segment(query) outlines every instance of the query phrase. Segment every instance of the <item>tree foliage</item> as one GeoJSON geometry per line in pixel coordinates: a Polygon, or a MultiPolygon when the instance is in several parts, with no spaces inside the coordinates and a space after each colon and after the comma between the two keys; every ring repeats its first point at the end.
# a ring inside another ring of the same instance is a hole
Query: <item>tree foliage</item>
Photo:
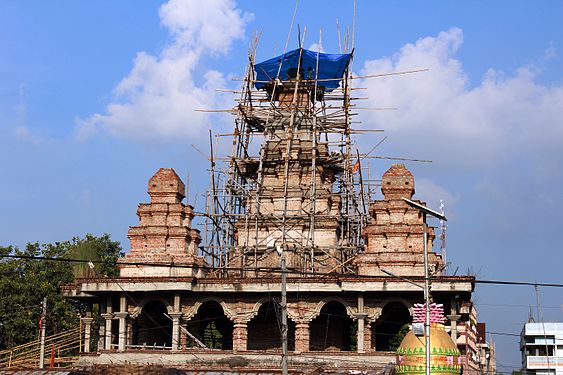
{"type": "Polygon", "coordinates": [[[400,328],[398,332],[394,337],[390,339],[389,344],[389,350],[392,351],[396,351],[399,347],[403,339],[410,330],[409,324],[405,324],[400,328]]]}
{"type": "Polygon", "coordinates": [[[61,295],[60,286],[73,281],[75,277],[93,277],[88,270],[74,263],[64,261],[6,258],[6,254],[33,257],[42,257],[62,259],[82,259],[102,262],[96,265],[97,272],[111,276],[116,275],[118,271],[115,262],[122,254],[121,248],[118,242],[111,241],[108,234],[99,237],[87,235],[83,238],[73,238],[72,240],[50,244],[28,243],[24,250],[11,246],[0,248],[0,350],[37,339],[39,332],[39,321],[43,297],[47,297],[47,335],[57,333],[77,326],[83,305],[65,298],[61,295]]]}

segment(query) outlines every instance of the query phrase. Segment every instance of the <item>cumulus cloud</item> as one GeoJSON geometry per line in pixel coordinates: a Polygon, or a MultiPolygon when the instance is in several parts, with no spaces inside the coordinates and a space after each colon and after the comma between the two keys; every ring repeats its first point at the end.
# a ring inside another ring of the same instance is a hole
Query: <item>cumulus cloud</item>
{"type": "Polygon", "coordinates": [[[563,116],[563,86],[544,86],[535,82],[539,70],[532,66],[523,66],[511,75],[491,68],[477,84],[472,85],[459,60],[454,57],[463,43],[463,32],[456,27],[432,37],[427,37],[402,47],[394,56],[364,62],[361,74],[366,75],[384,72],[411,70],[417,68],[429,68],[430,72],[364,80],[358,84],[367,88],[371,107],[398,107],[399,111],[385,112],[374,112],[364,115],[364,120],[385,129],[391,137],[400,138],[398,150],[411,154],[443,160],[459,167],[463,166],[474,168],[497,164],[516,152],[519,147],[528,148],[531,143],[540,152],[554,149],[563,142],[563,129],[560,125],[560,120],[563,116]]]}
{"type": "Polygon", "coordinates": [[[101,130],[120,137],[142,140],[156,140],[167,141],[199,135],[210,126],[207,115],[193,111],[197,109],[215,108],[226,105],[223,99],[217,95],[215,89],[226,85],[223,73],[214,70],[210,70],[201,74],[199,65],[204,56],[216,56],[228,52],[233,42],[243,37],[246,23],[250,20],[251,16],[239,10],[233,0],[219,0],[203,2],[195,0],[171,0],[161,6],[159,13],[161,23],[171,34],[171,43],[156,56],[140,51],[135,58],[132,70],[113,90],[114,98],[107,106],[104,113],[97,113],[85,119],[76,119],[78,138],[86,138],[101,130]]]}
{"type": "Polygon", "coordinates": [[[323,43],[317,42],[313,43],[307,48],[311,51],[314,51],[324,53],[326,52],[322,44],[323,43]]]}
{"type": "MultiPolygon", "coordinates": [[[[478,204],[481,210],[474,213],[474,224],[503,235],[508,236],[515,232],[528,230],[530,217],[542,217],[544,223],[534,234],[540,237],[558,235],[563,214],[563,204],[559,188],[563,183],[563,154],[560,149],[563,142],[563,87],[561,83],[543,84],[538,81],[542,70],[536,65],[523,66],[511,72],[501,71],[492,67],[481,77],[471,80],[456,54],[463,44],[464,33],[456,27],[435,36],[423,38],[404,46],[393,56],[366,61],[359,74],[366,75],[423,68],[430,68],[429,72],[361,80],[357,86],[367,87],[368,107],[397,107],[399,111],[370,111],[361,115],[370,128],[383,128],[389,137],[385,145],[385,152],[400,156],[431,159],[435,162],[417,178],[417,197],[427,200],[435,207],[439,198],[445,199],[447,205],[464,205],[465,209],[478,204]],[[434,186],[432,181],[439,181],[445,187],[434,186]],[[457,192],[449,197],[448,190],[457,192]]],[[[551,45],[545,53],[548,58],[556,53],[551,45]]]]}
{"type": "Polygon", "coordinates": [[[448,211],[459,201],[459,195],[451,192],[447,189],[428,178],[416,178],[415,185],[416,193],[415,197],[427,202],[428,206],[434,209],[439,209],[441,201],[442,201],[448,211]]]}
{"type": "Polygon", "coordinates": [[[31,131],[27,126],[17,126],[13,131],[13,135],[18,139],[24,142],[29,143],[33,145],[38,145],[42,143],[42,139],[31,131]]]}

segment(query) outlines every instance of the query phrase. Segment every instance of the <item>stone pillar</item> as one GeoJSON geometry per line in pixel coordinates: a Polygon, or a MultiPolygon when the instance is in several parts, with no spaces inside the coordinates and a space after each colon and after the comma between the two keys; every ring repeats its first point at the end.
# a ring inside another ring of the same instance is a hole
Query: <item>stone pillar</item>
{"type": "Polygon", "coordinates": [[[447,317],[450,321],[450,335],[455,344],[456,342],[457,344],[457,338],[458,334],[457,327],[457,322],[461,317],[461,316],[456,314],[452,314],[447,316],[447,317]]]}
{"type": "Polygon", "coordinates": [[[98,345],[98,351],[104,348],[105,336],[105,320],[100,316],[97,317],[99,325],[98,345]]]}
{"type": "Polygon", "coordinates": [[[119,351],[125,351],[127,342],[127,319],[128,315],[127,308],[127,302],[125,294],[122,293],[120,297],[120,311],[114,315],[119,319],[118,348],[119,351]]]}
{"type": "Polygon", "coordinates": [[[238,351],[247,351],[247,338],[248,334],[247,329],[247,320],[235,320],[233,328],[233,351],[237,352],[238,351]]]}
{"type": "Polygon", "coordinates": [[[457,302],[455,298],[451,298],[450,307],[450,315],[447,315],[447,317],[450,321],[450,335],[453,341],[457,344],[457,334],[458,336],[457,327],[457,322],[461,317],[462,316],[458,315],[457,306],[457,302]]]}
{"type": "Polygon", "coordinates": [[[105,338],[104,349],[109,350],[111,349],[112,339],[112,320],[114,316],[113,313],[112,299],[109,295],[106,300],[106,313],[100,315],[105,319],[105,338]]]}
{"type": "Polygon", "coordinates": [[[176,312],[172,313],[169,313],[169,315],[172,319],[172,350],[179,350],[180,346],[180,320],[183,314],[180,312],[176,312]]]}
{"type": "Polygon", "coordinates": [[[118,345],[118,350],[121,351],[125,351],[127,343],[127,321],[128,313],[126,312],[118,312],[114,314],[118,318],[119,322],[118,345]]]}
{"type": "Polygon", "coordinates": [[[183,314],[181,312],[181,297],[179,293],[175,293],[174,297],[173,306],[173,312],[168,315],[172,318],[172,350],[179,350],[180,346],[180,320],[183,314]]]}
{"type": "Polygon", "coordinates": [[[357,318],[357,353],[364,353],[365,351],[364,345],[365,335],[365,327],[364,325],[367,314],[364,313],[364,302],[363,293],[359,293],[357,299],[357,313],[355,317],[357,318]]]}
{"type": "Polygon", "coordinates": [[[86,353],[90,352],[91,328],[93,319],[92,317],[87,315],[86,317],[82,318],[82,320],[84,327],[84,343],[83,352],[86,353]]]}
{"type": "Polygon", "coordinates": [[[357,335],[357,352],[360,353],[365,353],[365,325],[367,314],[365,313],[358,313],[354,316],[356,316],[358,324],[357,335]]]}
{"type": "Polygon", "coordinates": [[[309,351],[310,340],[309,321],[301,321],[296,323],[295,332],[295,353],[301,353],[309,351]]]}
{"type": "Polygon", "coordinates": [[[100,315],[105,319],[105,325],[104,332],[105,336],[104,345],[104,349],[109,350],[111,349],[112,339],[112,320],[114,316],[113,313],[105,313],[100,315]]]}

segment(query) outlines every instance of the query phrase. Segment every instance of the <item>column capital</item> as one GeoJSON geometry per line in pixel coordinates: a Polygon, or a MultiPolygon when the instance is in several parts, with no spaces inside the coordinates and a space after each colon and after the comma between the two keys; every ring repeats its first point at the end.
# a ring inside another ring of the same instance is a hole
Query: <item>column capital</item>
{"type": "Polygon", "coordinates": [[[87,325],[91,325],[93,320],[95,319],[91,317],[82,317],[81,319],[84,324],[87,325]]]}
{"type": "Polygon", "coordinates": [[[126,318],[130,315],[129,314],[128,312],[117,312],[113,314],[115,315],[114,316],[121,319],[122,318],[126,318]]]}
{"type": "Polygon", "coordinates": [[[113,313],[103,313],[99,315],[106,320],[109,320],[113,319],[114,315],[113,313]]]}
{"type": "Polygon", "coordinates": [[[367,313],[355,313],[354,316],[356,319],[365,319],[367,318],[369,314],[367,313]]]}
{"type": "Polygon", "coordinates": [[[240,314],[233,316],[232,320],[234,325],[235,326],[247,326],[247,325],[251,318],[252,317],[248,315],[250,314],[240,314]]]}
{"type": "Polygon", "coordinates": [[[169,316],[174,319],[179,319],[183,317],[181,316],[185,315],[181,312],[171,312],[173,313],[168,313],[169,316]]]}
{"type": "Polygon", "coordinates": [[[461,317],[462,316],[457,314],[454,314],[450,315],[445,316],[451,321],[458,321],[461,317]]]}

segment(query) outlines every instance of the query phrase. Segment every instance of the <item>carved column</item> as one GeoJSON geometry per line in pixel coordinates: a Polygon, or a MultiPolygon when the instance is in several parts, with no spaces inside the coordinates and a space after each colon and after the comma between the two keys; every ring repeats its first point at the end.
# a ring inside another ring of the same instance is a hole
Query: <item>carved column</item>
{"type": "Polygon", "coordinates": [[[309,351],[310,339],[309,321],[300,321],[296,323],[295,330],[295,353],[300,353],[309,351]]]}
{"type": "Polygon", "coordinates": [[[247,338],[248,334],[247,329],[247,320],[243,320],[235,319],[233,329],[233,351],[237,352],[238,351],[247,351],[247,338]]]}
{"type": "Polygon", "coordinates": [[[183,314],[181,311],[181,297],[179,293],[175,293],[174,297],[173,308],[174,306],[174,311],[168,315],[172,318],[172,350],[179,350],[180,346],[180,320],[183,314]]]}
{"type": "Polygon", "coordinates": [[[98,346],[98,351],[104,348],[105,336],[105,321],[101,315],[97,317],[97,320],[99,324],[99,328],[98,343],[97,348],[98,346]]]}
{"type": "Polygon", "coordinates": [[[93,319],[92,317],[87,315],[86,317],[82,318],[82,320],[84,327],[84,343],[83,352],[87,353],[90,352],[91,328],[93,319]]]}
{"type": "Polygon", "coordinates": [[[367,315],[364,311],[364,300],[363,295],[364,294],[360,293],[357,298],[357,313],[355,316],[357,319],[357,353],[364,353],[365,351],[364,347],[365,341],[365,327],[364,325],[367,315]]]}
{"type": "Polygon", "coordinates": [[[180,320],[183,314],[180,312],[176,312],[172,313],[169,313],[169,315],[172,319],[172,350],[179,350],[180,346],[180,320]]]}
{"type": "Polygon", "coordinates": [[[447,316],[450,322],[450,335],[455,344],[456,342],[457,344],[457,338],[458,334],[457,327],[457,322],[460,318],[461,316],[456,314],[452,314],[447,316]]]}
{"type": "Polygon", "coordinates": [[[125,351],[127,342],[127,321],[128,313],[126,312],[118,312],[114,314],[118,318],[119,322],[118,341],[118,350],[121,351],[125,351]]]}
{"type": "Polygon", "coordinates": [[[112,339],[112,320],[114,316],[113,313],[105,313],[100,315],[104,318],[105,322],[104,335],[105,333],[104,348],[104,349],[109,350],[111,349],[112,339]]]}
{"type": "Polygon", "coordinates": [[[119,320],[118,343],[118,351],[125,351],[127,342],[127,319],[128,315],[127,308],[127,302],[125,294],[121,294],[120,299],[120,311],[114,314],[119,320]]]}
{"type": "Polygon", "coordinates": [[[100,315],[105,319],[105,336],[104,349],[109,350],[111,349],[112,339],[112,320],[114,316],[113,313],[112,300],[111,296],[108,296],[106,302],[106,313],[100,315]]]}
{"type": "Polygon", "coordinates": [[[457,344],[457,334],[458,336],[457,327],[457,321],[462,317],[458,314],[457,307],[457,302],[454,297],[451,299],[450,308],[450,315],[447,315],[448,320],[449,318],[450,324],[450,335],[455,344],[456,342],[457,344]]]}
{"type": "Polygon", "coordinates": [[[367,314],[365,313],[357,313],[355,315],[357,319],[358,324],[357,335],[357,352],[360,353],[364,353],[365,351],[365,325],[367,314]]]}

